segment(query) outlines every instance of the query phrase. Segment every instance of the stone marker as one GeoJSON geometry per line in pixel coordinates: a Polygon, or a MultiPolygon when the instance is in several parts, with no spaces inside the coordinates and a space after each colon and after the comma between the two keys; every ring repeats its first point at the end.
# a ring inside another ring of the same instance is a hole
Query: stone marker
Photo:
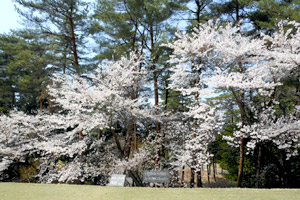
{"type": "Polygon", "coordinates": [[[143,182],[146,183],[169,183],[170,181],[170,176],[168,171],[155,171],[151,170],[153,171],[144,171],[143,174],[143,182]]]}
{"type": "Polygon", "coordinates": [[[125,183],[125,181],[126,175],[120,174],[112,174],[112,175],[110,179],[109,185],[108,186],[124,187],[125,183]]]}

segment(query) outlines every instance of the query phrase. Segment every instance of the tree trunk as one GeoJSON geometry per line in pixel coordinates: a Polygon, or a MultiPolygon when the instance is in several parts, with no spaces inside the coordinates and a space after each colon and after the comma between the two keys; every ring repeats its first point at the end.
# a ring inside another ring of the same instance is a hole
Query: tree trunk
{"type": "Polygon", "coordinates": [[[79,140],[83,140],[84,137],[83,132],[84,131],[80,131],[79,134],[79,140]]]}
{"type": "Polygon", "coordinates": [[[191,177],[190,188],[194,188],[195,186],[195,172],[196,170],[194,166],[192,166],[196,164],[193,162],[191,168],[191,177]]]}
{"type": "Polygon", "coordinates": [[[208,183],[210,186],[210,165],[207,165],[207,175],[208,183]]]}
{"type": "Polygon", "coordinates": [[[196,11],[191,11],[196,15],[196,19],[195,19],[197,22],[197,28],[200,28],[200,24],[201,20],[200,21],[201,13],[210,2],[209,1],[201,0],[195,0],[196,7],[196,11]]]}
{"type": "Polygon", "coordinates": [[[132,143],[133,137],[132,131],[133,125],[132,120],[129,120],[129,123],[126,135],[126,137],[124,149],[124,156],[127,158],[129,158],[131,150],[132,143]]]}
{"type": "Polygon", "coordinates": [[[242,137],[240,141],[241,141],[240,148],[240,160],[239,167],[238,178],[237,182],[239,188],[240,186],[241,188],[242,184],[243,171],[244,165],[244,159],[245,143],[245,139],[242,137]]]}
{"type": "Polygon", "coordinates": [[[260,178],[261,180],[260,175],[261,162],[262,152],[262,144],[260,143],[258,143],[258,153],[257,162],[256,177],[256,188],[259,188],[260,184],[260,178]]]}
{"type": "Polygon", "coordinates": [[[240,19],[239,12],[239,0],[236,0],[236,6],[235,4],[236,14],[236,22],[238,23],[240,19]]]}
{"type": "Polygon", "coordinates": [[[168,80],[165,81],[166,86],[165,91],[165,109],[167,112],[168,106],[168,101],[169,93],[168,84],[168,80]]]}
{"type": "Polygon", "coordinates": [[[185,174],[185,167],[184,165],[180,171],[179,169],[179,183],[180,185],[184,185],[184,180],[185,182],[184,178],[185,174]]]}
{"type": "Polygon", "coordinates": [[[213,174],[214,180],[216,183],[216,167],[215,156],[213,156],[213,174]]]}
{"type": "MultiPolygon", "coordinates": [[[[150,25],[150,34],[151,46],[151,50],[152,66],[153,75],[154,91],[154,95],[155,105],[157,108],[159,104],[158,85],[158,80],[155,63],[157,62],[158,56],[154,57],[154,34],[153,25],[150,25]],[[155,57],[155,59],[153,58],[155,57]]],[[[162,144],[160,143],[161,137],[160,130],[161,132],[161,127],[159,122],[156,122],[156,145],[160,147],[157,149],[157,153],[155,163],[155,168],[158,169],[159,169],[159,163],[161,154],[161,150],[162,144]]],[[[157,115],[158,113],[158,109],[156,113],[157,115]]]]}
{"type": "Polygon", "coordinates": [[[196,186],[199,187],[197,188],[202,187],[202,180],[201,173],[201,169],[198,169],[196,173],[196,178],[197,176],[196,182],[196,186]]]}
{"type": "Polygon", "coordinates": [[[74,24],[72,16],[73,16],[73,8],[71,8],[69,19],[70,31],[71,33],[72,51],[74,59],[74,67],[76,71],[76,72],[79,76],[81,74],[79,66],[78,55],[77,50],[77,46],[75,34],[74,24]]]}
{"type": "Polygon", "coordinates": [[[40,110],[44,109],[43,108],[43,100],[41,96],[41,94],[39,98],[39,102],[40,110]]]}
{"type": "Polygon", "coordinates": [[[65,47],[65,48],[63,52],[63,59],[64,59],[63,63],[64,61],[63,66],[63,74],[66,74],[67,65],[68,61],[67,63],[67,57],[68,47],[65,47]]]}
{"type": "Polygon", "coordinates": [[[200,26],[200,15],[201,9],[200,0],[195,0],[196,6],[197,6],[197,10],[195,14],[196,14],[197,27],[199,30],[200,26]]]}
{"type": "Polygon", "coordinates": [[[155,104],[155,106],[158,106],[159,102],[158,87],[158,80],[157,76],[156,69],[155,65],[153,64],[152,68],[153,70],[153,74],[154,88],[155,104]]]}
{"type": "MultiPolygon", "coordinates": [[[[243,126],[246,124],[250,124],[250,120],[248,116],[247,115],[244,100],[244,91],[240,91],[240,95],[238,96],[232,87],[231,89],[230,89],[238,105],[240,110],[242,126],[243,126]]],[[[244,155],[246,142],[244,137],[242,136],[240,139],[241,142],[240,147],[240,156],[239,169],[237,183],[240,188],[242,185],[242,181],[244,162],[244,155]]],[[[242,68],[241,65],[240,63],[240,68],[242,68]]]]}

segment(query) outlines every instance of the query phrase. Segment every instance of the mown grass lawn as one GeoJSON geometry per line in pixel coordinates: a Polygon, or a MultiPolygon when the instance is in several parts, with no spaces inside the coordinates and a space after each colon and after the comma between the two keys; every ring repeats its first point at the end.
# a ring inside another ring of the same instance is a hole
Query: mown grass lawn
{"type": "Polygon", "coordinates": [[[139,200],[172,200],[176,199],[185,200],[190,200],[194,199],[201,200],[207,199],[208,200],[232,200],[236,199],[241,200],[263,200],[267,199],[274,200],[300,200],[300,189],[240,189],[236,188],[224,189],[216,189],[202,188],[198,189],[180,188],[133,188],[106,187],[82,185],[52,184],[40,184],[18,183],[0,183],[0,200],[109,200],[122,199],[126,200],[130,199],[139,200]]]}

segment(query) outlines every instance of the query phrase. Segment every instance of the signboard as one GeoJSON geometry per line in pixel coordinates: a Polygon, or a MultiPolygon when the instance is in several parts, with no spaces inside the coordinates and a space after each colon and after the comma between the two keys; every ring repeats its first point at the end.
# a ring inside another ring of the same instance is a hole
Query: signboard
{"type": "Polygon", "coordinates": [[[143,174],[143,182],[146,183],[169,183],[170,181],[170,176],[168,172],[166,171],[144,171],[143,174]]]}
{"type": "Polygon", "coordinates": [[[112,175],[110,179],[109,186],[124,187],[126,175],[120,174],[112,174],[112,175]]]}

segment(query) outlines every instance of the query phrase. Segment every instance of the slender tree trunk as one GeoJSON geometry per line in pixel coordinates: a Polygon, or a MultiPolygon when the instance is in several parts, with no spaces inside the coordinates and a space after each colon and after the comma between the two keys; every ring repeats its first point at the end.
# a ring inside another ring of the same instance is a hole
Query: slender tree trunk
{"type": "Polygon", "coordinates": [[[77,49],[77,43],[75,33],[73,18],[72,19],[73,13],[73,8],[71,8],[71,12],[69,17],[69,21],[71,36],[72,47],[72,51],[74,59],[74,67],[76,71],[76,72],[79,76],[81,74],[79,66],[78,56],[77,49]]]}
{"type": "Polygon", "coordinates": [[[135,30],[133,39],[132,44],[132,51],[135,51],[135,45],[137,37],[136,38],[137,34],[138,26],[138,22],[136,21],[134,21],[135,26],[135,30]]]}
{"type": "MultiPolygon", "coordinates": [[[[155,64],[158,58],[154,58],[154,34],[153,25],[150,25],[150,34],[151,46],[151,50],[152,66],[153,76],[154,90],[154,94],[155,106],[158,107],[159,103],[158,84],[158,78],[155,64]]],[[[156,144],[159,148],[156,150],[157,152],[155,163],[155,168],[158,169],[159,169],[159,164],[161,153],[161,149],[162,145],[160,141],[161,141],[161,133],[160,135],[161,130],[161,126],[159,122],[157,122],[156,125],[156,144]]],[[[158,114],[158,111],[155,113],[158,114]]]]}
{"type": "Polygon", "coordinates": [[[210,165],[207,165],[207,173],[208,183],[210,186],[210,165]]]}
{"type": "MultiPolygon", "coordinates": [[[[232,87],[231,89],[230,89],[238,105],[240,110],[242,126],[243,126],[247,123],[248,124],[250,124],[250,120],[247,115],[244,100],[244,92],[242,91],[240,91],[240,95],[238,96],[232,87]]],[[[242,136],[240,139],[240,156],[239,169],[237,183],[240,188],[242,186],[242,182],[244,163],[245,147],[246,143],[245,138],[242,136]]]]}
{"type": "MultiPolygon", "coordinates": [[[[194,177],[191,181],[191,185],[195,185],[195,182],[197,187],[199,186],[200,187],[202,186],[201,177],[201,170],[200,172],[200,176],[199,178],[197,172],[198,170],[194,167],[191,168],[192,174],[197,174],[197,177],[195,181],[194,177]]],[[[194,124],[193,124],[195,131],[196,131],[198,124],[196,119],[194,119],[194,124]]],[[[195,96],[195,101],[198,101],[199,97],[199,93],[197,91],[194,96],[195,96]]],[[[200,79],[198,79],[194,81],[194,86],[197,87],[198,83],[199,85],[200,79]]],[[[194,165],[195,167],[197,160],[196,162],[196,158],[193,158],[193,163],[195,163],[194,165]]],[[[199,69],[198,74],[200,78],[201,70],[202,69],[199,69]]],[[[193,138],[197,137],[196,132],[193,134],[193,138]]],[[[201,61],[201,59],[199,62],[200,65],[201,61]]],[[[197,73],[196,71],[195,73],[197,73]]]]}
{"type": "MultiPolygon", "coordinates": [[[[155,65],[154,64],[152,68],[154,72],[153,74],[154,86],[155,103],[155,106],[158,106],[159,102],[158,87],[158,81],[156,69],[155,65]]],[[[159,125],[158,128],[160,127],[159,125]]]]}
{"type": "MultiPolygon", "coordinates": [[[[196,171],[196,167],[195,167],[197,162],[196,157],[196,152],[192,152],[192,158],[191,173],[192,176],[191,181],[191,187],[194,187],[196,182],[195,177],[196,171]]],[[[196,119],[194,122],[194,127],[196,131],[197,122],[196,119]]],[[[192,137],[194,138],[196,137],[196,133],[194,133],[192,137]]]]}
{"type": "MultiPolygon", "coordinates": [[[[245,147],[246,143],[245,138],[242,136],[240,139],[240,160],[239,167],[238,178],[237,182],[239,187],[243,186],[242,185],[243,170],[244,166],[245,147]]],[[[241,113],[242,126],[244,126],[246,118],[246,114],[244,104],[243,102],[239,103],[243,106],[240,107],[242,108],[241,113]]]]}
{"type": "Polygon", "coordinates": [[[237,184],[238,182],[238,187],[241,187],[242,185],[243,170],[244,166],[244,159],[245,143],[245,139],[242,137],[240,140],[241,144],[240,145],[240,159],[239,168],[238,177],[237,184]]]}
{"type": "Polygon", "coordinates": [[[41,94],[39,98],[39,102],[40,110],[44,109],[43,108],[43,100],[41,96],[41,94]]]}
{"type": "Polygon", "coordinates": [[[202,181],[201,172],[201,168],[197,170],[196,175],[197,179],[196,182],[196,186],[199,187],[197,188],[202,187],[202,181]]]}
{"type": "Polygon", "coordinates": [[[215,156],[213,156],[213,174],[214,180],[216,183],[216,167],[215,156]]]}
{"type": "Polygon", "coordinates": [[[210,2],[209,1],[201,0],[195,0],[196,7],[196,11],[191,11],[196,15],[197,27],[198,28],[200,28],[200,24],[201,20],[200,21],[201,13],[210,2]]]}
{"type": "Polygon", "coordinates": [[[185,166],[182,167],[181,175],[181,179],[180,182],[179,180],[180,184],[184,184],[185,180],[184,181],[185,171],[185,166]]]}
{"type": "Polygon", "coordinates": [[[63,74],[66,74],[67,64],[67,50],[68,52],[67,48],[69,47],[65,47],[63,54],[63,59],[64,59],[63,63],[64,61],[63,66],[63,74]]]}
{"type": "Polygon", "coordinates": [[[235,4],[236,14],[236,22],[238,23],[240,19],[239,13],[239,9],[240,5],[239,4],[239,0],[236,0],[236,6],[235,4]]]}
{"type": "Polygon", "coordinates": [[[195,160],[195,158],[193,158],[193,160],[191,168],[191,177],[190,188],[194,188],[195,186],[195,171],[196,171],[194,166],[196,165],[195,160]]]}
{"type": "Polygon", "coordinates": [[[256,177],[256,188],[259,188],[260,186],[260,178],[261,180],[260,173],[261,164],[262,150],[262,145],[260,142],[258,145],[258,153],[257,162],[256,177]]]}
{"type": "Polygon", "coordinates": [[[156,70],[155,72],[156,68],[154,64],[152,68],[154,72],[153,74],[154,86],[155,103],[155,106],[158,106],[159,102],[158,87],[158,81],[157,74],[156,70]]]}
{"type": "Polygon", "coordinates": [[[168,102],[169,93],[168,84],[168,80],[165,81],[166,86],[165,91],[165,109],[167,112],[168,102]]]}
{"type": "Polygon", "coordinates": [[[200,15],[201,9],[200,0],[195,0],[196,6],[197,6],[197,10],[195,14],[196,14],[197,27],[199,30],[200,26],[200,15]]]}
{"type": "Polygon", "coordinates": [[[84,131],[80,131],[79,134],[79,140],[83,140],[84,137],[83,132],[84,131]]]}
{"type": "MultiPolygon", "coordinates": [[[[165,157],[165,143],[166,133],[168,128],[168,124],[167,123],[169,122],[166,122],[164,126],[164,127],[161,137],[160,146],[161,144],[160,152],[160,156],[165,157]]],[[[169,93],[168,86],[168,82],[166,79],[166,87],[165,102],[165,108],[164,108],[167,113],[168,106],[167,108],[169,93]]],[[[161,130],[161,127],[159,127],[159,130],[161,130]]]]}

